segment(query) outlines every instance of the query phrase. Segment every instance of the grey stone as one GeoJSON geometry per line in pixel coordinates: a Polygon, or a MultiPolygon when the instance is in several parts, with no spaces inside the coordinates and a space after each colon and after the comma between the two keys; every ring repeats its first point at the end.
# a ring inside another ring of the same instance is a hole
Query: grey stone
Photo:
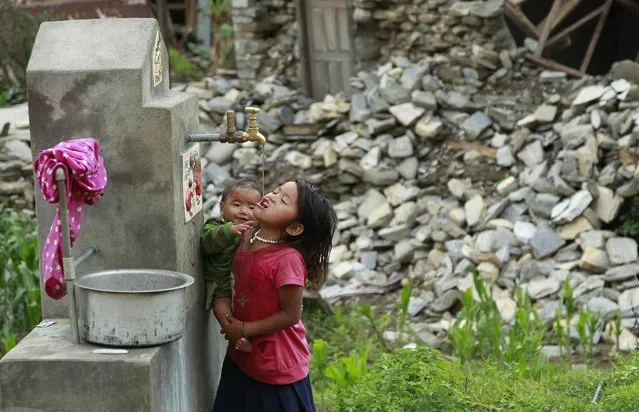
{"type": "Polygon", "coordinates": [[[432,92],[419,90],[413,91],[411,96],[412,100],[412,103],[416,106],[424,108],[424,109],[433,111],[437,109],[437,101],[435,96],[432,92]]]}
{"type": "Polygon", "coordinates": [[[599,99],[603,95],[606,90],[605,86],[599,85],[594,85],[590,86],[587,86],[581,89],[577,96],[572,103],[573,106],[587,104],[599,99]]]}
{"type": "Polygon", "coordinates": [[[544,153],[543,148],[539,140],[535,140],[535,141],[525,146],[522,150],[517,153],[517,157],[529,167],[533,167],[541,163],[544,159],[544,153]]]}
{"type": "Polygon", "coordinates": [[[620,265],[634,262],[639,258],[637,248],[637,244],[635,240],[631,238],[617,237],[608,239],[606,243],[606,250],[612,265],[620,265]]]}
{"type": "Polygon", "coordinates": [[[371,116],[371,112],[368,106],[365,95],[361,93],[356,93],[351,96],[351,108],[349,116],[350,116],[349,120],[352,122],[361,122],[365,120],[371,116]]]}
{"type": "Polygon", "coordinates": [[[413,66],[405,69],[400,80],[401,85],[404,89],[408,90],[412,90],[416,89],[419,85],[423,77],[427,71],[427,67],[421,66],[413,66]]]}
{"type": "Polygon", "coordinates": [[[375,208],[379,206],[384,204],[388,204],[386,197],[378,191],[374,189],[370,189],[366,194],[361,204],[357,210],[357,213],[360,218],[368,218],[375,208]]]}
{"type": "Polygon", "coordinates": [[[9,140],[4,146],[5,149],[9,158],[13,158],[21,161],[27,163],[32,163],[32,156],[30,147],[24,142],[20,140],[9,140]]]}
{"type": "Polygon", "coordinates": [[[551,278],[543,278],[532,281],[526,288],[528,294],[532,299],[537,300],[546,297],[555,293],[559,291],[561,284],[557,279],[551,278]]]}
{"type": "Polygon", "coordinates": [[[497,164],[503,167],[510,167],[515,164],[516,161],[513,155],[512,150],[509,146],[503,146],[497,150],[496,156],[497,164]]]}
{"type": "Polygon", "coordinates": [[[214,163],[209,163],[205,169],[205,173],[206,181],[214,184],[215,186],[222,187],[231,179],[230,173],[225,169],[221,167],[214,163]]]}
{"type": "Polygon", "coordinates": [[[361,258],[361,263],[367,268],[371,270],[375,269],[377,265],[377,259],[378,253],[375,251],[367,251],[362,253],[361,258]]]}
{"type": "Polygon", "coordinates": [[[426,121],[422,119],[417,122],[415,126],[415,134],[421,137],[428,139],[437,138],[444,125],[439,119],[433,119],[426,121]]]}
{"type": "Polygon", "coordinates": [[[426,307],[427,303],[425,300],[419,297],[415,297],[411,296],[409,301],[407,313],[411,316],[415,316],[418,314],[426,307]]]}
{"type": "Polygon", "coordinates": [[[410,126],[420,117],[424,114],[425,110],[424,108],[418,107],[410,102],[392,106],[389,109],[390,113],[397,119],[399,123],[406,127],[410,126]]]}
{"type": "Polygon", "coordinates": [[[395,158],[406,158],[412,156],[414,151],[412,141],[408,136],[405,135],[398,138],[394,139],[389,143],[388,152],[389,156],[395,158]]]}
{"type": "Polygon", "coordinates": [[[207,104],[208,111],[215,113],[222,114],[226,113],[226,111],[230,110],[234,102],[224,97],[220,96],[221,97],[216,97],[208,101],[207,104]]]}
{"type": "Polygon", "coordinates": [[[384,86],[380,87],[380,95],[388,104],[392,105],[396,105],[410,101],[410,96],[409,92],[396,82],[392,80],[388,80],[384,86]]]}
{"type": "Polygon", "coordinates": [[[548,123],[553,122],[556,116],[557,112],[557,107],[555,106],[545,104],[538,107],[534,113],[534,117],[537,122],[544,123],[548,123]]]}
{"type": "Polygon", "coordinates": [[[431,304],[430,309],[436,312],[443,312],[449,309],[459,300],[460,296],[460,292],[455,289],[450,289],[445,292],[441,295],[431,304]]]}
{"type": "Polygon", "coordinates": [[[410,157],[401,162],[397,167],[397,170],[402,177],[409,180],[415,178],[417,174],[419,163],[417,157],[410,157]]]}
{"type": "Polygon", "coordinates": [[[544,226],[539,226],[536,232],[529,242],[533,250],[534,255],[536,259],[542,259],[553,254],[567,243],[557,235],[551,228],[544,226]]]}
{"type": "Polygon", "coordinates": [[[553,222],[560,224],[570,223],[585,211],[593,200],[592,194],[588,191],[582,190],[573,195],[570,199],[566,199],[558,204],[552,209],[551,216],[553,222]]]}
{"type": "Polygon", "coordinates": [[[603,276],[604,280],[610,282],[618,282],[633,278],[639,275],[639,264],[634,263],[613,267],[607,270],[603,276]]]}
{"type": "Polygon", "coordinates": [[[477,139],[492,123],[492,119],[482,112],[476,112],[463,122],[460,127],[465,132],[467,136],[473,140],[477,139]]]}
{"type": "Polygon", "coordinates": [[[619,305],[616,303],[604,297],[595,297],[588,302],[586,306],[589,311],[599,316],[599,319],[606,321],[613,319],[619,309],[619,305]]]}

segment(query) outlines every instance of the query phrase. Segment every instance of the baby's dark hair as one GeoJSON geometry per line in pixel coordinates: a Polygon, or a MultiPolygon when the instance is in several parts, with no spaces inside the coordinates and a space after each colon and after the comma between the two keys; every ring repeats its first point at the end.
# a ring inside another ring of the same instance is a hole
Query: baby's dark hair
{"type": "Polygon", "coordinates": [[[226,186],[222,194],[220,201],[224,202],[228,196],[230,196],[235,190],[239,189],[254,190],[258,192],[263,197],[263,192],[262,187],[256,180],[251,178],[246,177],[234,180],[226,186]]]}
{"type": "Polygon", "coordinates": [[[327,277],[329,256],[332,248],[332,241],[338,221],[336,213],[328,200],[317,187],[298,178],[295,182],[298,190],[298,201],[299,215],[297,222],[305,226],[302,234],[294,238],[290,242],[303,256],[307,270],[308,279],[314,287],[319,287],[327,277]]]}

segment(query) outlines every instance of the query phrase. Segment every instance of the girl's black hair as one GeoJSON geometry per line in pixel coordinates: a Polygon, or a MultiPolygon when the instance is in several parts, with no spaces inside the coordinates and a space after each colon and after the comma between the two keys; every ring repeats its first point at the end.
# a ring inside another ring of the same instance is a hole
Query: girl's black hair
{"type": "Polygon", "coordinates": [[[254,190],[258,192],[262,197],[263,195],[262,186],[255,179],[244,177],[246,178],[240,178],[233,181],[226,186],[222,194],[220,201],[223,202],[236,190],[239,189],[254,190]]]}
{"type": "Polygon", "coordinates": [[[328,200],[317,187],[301,179],[295,179],[298,191],[298,200],[299,216],[296,222],[303,225],[304,229],[302,234],[292,239],[290,243],[302,254],[307,270],[308,279],[314,287],[319,287],[327,277],[329,256],[332,248],[332,241],[338,221],[336,213],[328,200]]]}

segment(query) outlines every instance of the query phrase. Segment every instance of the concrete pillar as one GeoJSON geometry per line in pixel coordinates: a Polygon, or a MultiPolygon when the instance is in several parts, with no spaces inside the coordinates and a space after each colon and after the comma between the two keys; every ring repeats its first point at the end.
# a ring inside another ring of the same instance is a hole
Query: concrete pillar
{"type": "MultiPolygon", "coordinates": [[[[95,355],[93,346],[72,344],[68,335],[68,321],[61,320],[52,326],[35,330],[0,362],[0,410],[11,411],[203,411],[211,407],[225,346],[214,321],[204,308],[204,292],[200,261],[198,234],[204,220],[201,211],[186,223],[182,182],[183,155],[192,145],[186,145],[185,136],[198,130],[198,99],[196,94],[171,92],[169,85],[168,55],[155,19],[105,19],[49,22],[40,26],[27,71],[32,150],[34,159],[42,149],[49,148],[63,140],[91,136],[100,141],[109,179],[104,197],[95,205],[88,207],[73,251],[76,256],[93,244],[99,252],[77,268],[77,276],[100,270],[138,268],[174,270],[192,275],[197,281],[189,293],[185,336],[178,341],[161,347],[131,350],[125,355],[95,355]]],[[[36,206],[40,243],[45,240],[56,208],[44,202],[38,192],[36,206]]],[[[43,318],[67,318],[66,299],[54,301],[43,292],[43,318]]]]}

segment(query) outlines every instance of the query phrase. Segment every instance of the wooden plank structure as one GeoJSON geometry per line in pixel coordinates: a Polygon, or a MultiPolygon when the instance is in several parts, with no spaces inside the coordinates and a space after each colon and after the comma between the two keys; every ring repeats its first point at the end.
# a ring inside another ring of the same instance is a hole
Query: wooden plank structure
{"type": "Polygon", "coordinates": [[[301,56],[301,77],[305,94],[316,99],[323,99],[326,94],[334,94],[340,91],[345,91],[349,95],[350,85],[350,78],[355,68],[354,49],[352,31],[353,26],[351,6],[347,0],[297,0],[297,15],[300,34],[301,56]]]}
{"type": "Polygon", "coordinates": [[[615,3],[639,15],[639,5],[631,0],[596,0],[601,3],[598,7],[557,33],[553,34],[573,11],[583,2],[594,2],[595,0],[553,0],[551,8],[547,16],[536,25],[528,18],[520,7],[529,0],[506,0],[505,15],[511,21],[527,36],[538,41],[535,53],[528,53],[525,57],[534,63],[552,70],[563,71],[572,76],[581,77],[586,74],[611,8],[615,3]],[[551,53],[553,49],[569,47],[571,45],[570,36],[573,32],[597,17],[598,19],[582,61],[578,69],[561,64],[545,56],[551,53]]]}

